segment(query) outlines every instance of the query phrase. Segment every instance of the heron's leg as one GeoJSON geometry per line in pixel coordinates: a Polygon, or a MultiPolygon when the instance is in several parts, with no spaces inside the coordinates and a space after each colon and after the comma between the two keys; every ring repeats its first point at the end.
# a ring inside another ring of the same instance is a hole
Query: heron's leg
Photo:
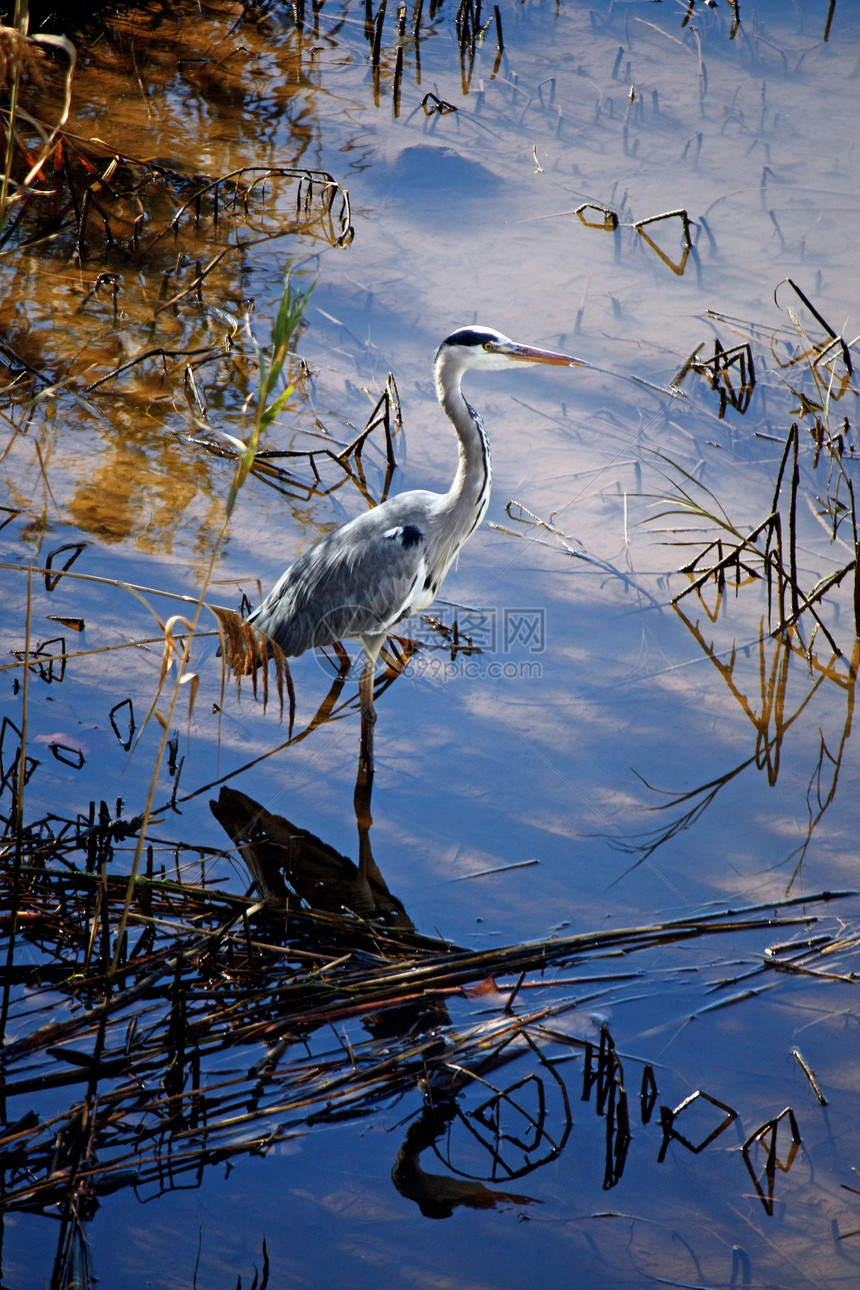
{"type": "Polygon", "coordinates": [[[370,799],[374,770],[374,727],[376,720],[376,713],[373,701],[375,670],[378,649],[365,649],[366,659],[359,683],[361,718],[360,746],[358,772],[354,797],[356,811],[370,822],[370,799]]]}
{"type": "Polygon", "coordinates": [[[362,726],[362,741],[367,740],[368,759],[372,767],[373,751],[373,727],[376,721],[376,713],[374,703],[374,692],[375,670],[377,655],[374,651],[372,655],[368,653],[359,683],[359,691],[362,726]]]}
{"type": "Polygon", "coordinates": [[[361,756],[360,756],[353,801],[359,835],[359,839],[368,834],[372,825],[371,804],[372,782],[373,776],[371,767],[369,775],[361,756]]]}

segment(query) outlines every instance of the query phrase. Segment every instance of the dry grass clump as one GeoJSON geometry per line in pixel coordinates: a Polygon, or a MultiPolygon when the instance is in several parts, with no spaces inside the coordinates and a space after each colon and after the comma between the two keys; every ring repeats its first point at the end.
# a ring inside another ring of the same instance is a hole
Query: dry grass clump
{"type": "Polygon", "coordinates": [[[0,24],[0,93],[8,94],[15,80],[26,78],[35,87],[43,87],[47,82],[45,63],[46,59],[46,50],[39,42],[13,27],[0,24]]]}

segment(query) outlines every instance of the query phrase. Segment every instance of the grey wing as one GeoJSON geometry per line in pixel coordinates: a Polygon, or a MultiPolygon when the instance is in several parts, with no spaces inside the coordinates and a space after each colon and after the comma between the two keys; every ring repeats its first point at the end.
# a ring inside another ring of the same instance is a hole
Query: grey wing
{"type": "Polygon", "coordinates": [[[296,561],[286,572],[248,621],[271,637],[290,656],[343,639],[358,639],[386,634],[395,623],[410,612],[410,605],[423,594],[427,577],[425,533],[414,523],[393,525],[380,507],[363,515],[322,540],[296,561]]]}

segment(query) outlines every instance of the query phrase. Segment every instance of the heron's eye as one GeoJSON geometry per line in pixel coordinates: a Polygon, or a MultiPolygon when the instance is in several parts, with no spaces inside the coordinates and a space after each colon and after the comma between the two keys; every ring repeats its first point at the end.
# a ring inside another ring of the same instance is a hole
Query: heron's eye
{"type": "Polygon", "coordinates": [[[494,348],[493,342],[488,341],[483,344],[483,349],[488,352],[493,352],[494,348]]]}

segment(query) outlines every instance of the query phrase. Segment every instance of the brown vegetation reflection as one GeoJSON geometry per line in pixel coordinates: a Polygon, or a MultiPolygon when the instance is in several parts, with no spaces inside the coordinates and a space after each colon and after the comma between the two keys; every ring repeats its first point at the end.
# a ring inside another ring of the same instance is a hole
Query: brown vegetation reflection
{"type": "MultiPolygon", "coordinates": [[[[737,524],[719,496],[698,478],[699,467],[688,469],[662,452],[653,452],[666,491],[653,501],[650,521],[673,521],[660,531],[670,548],[693,548],[695,554],[679,566],[686,583],[669,602],[702,655],[706,657],[751,726],[754,736],[751,754],[720,775],[680,793],[647,783],[646,787],[667,799],[654,809],[672,814],[671,822],[646,833],[606,837],[611,847],[636,856],[634,867],[696,823],[725,787],[751,767],[765,772],[770,787],[777,783],[786,735],[800,727],[817,694],[829,688],[842,714],[841,726],[799,741],[807,751],[806,834],[782,862],[793,865],[785,892],[798,880],[814,834],[834,800],[852,727],[856,681],[860,662],[860,540],[853,473],[856,452],[847,415],[837,422],[838,401],[851,391],[854,366],[850,347],[796,282],[788,279],[775,290],[776,303],[789,315],[789,328],[744,327],[753,338],[728,349],[716,338],[713,358],[704,360],[697,345],[669,387],[678,389],[692,372],[704,377],[719,401],[716,417],[722,421],[729,407],[740,416],[749,416],[757,384],[756,365],[770,375],[774,364],[784,382],[783,406],[792,402],[789,430],[775,434],[771,420],[760,436],[781,446],[770,494],[753,524],[737,524]],[[763,596],[766,607],[755,638],[739,646],[736,626],[729,641],[716,639],[718,626],[731,613],[731,603],[751,599],[758,610],[763,596]],[[825,570],[810,584],[808,571],[812,551],[825,570]],[[807,517],[811,512],[818,524],[810,530],[807,517]]],[[[509,535],[556,548],[632,590],[643,605],[658,606],[651,592],[626,568],[583,551],[553,520],[543,519],[513,499],[506,508],[516,527],[491,526],[509,535]]]]}
{"type": "Polygon", "coordinates": [[[802,875],[803,862],[816,831],[835,798],[843,760],[852,728],[855,690],[860,658],[860,642],[856,643],[850,660],[831,659],[827,664],[812,656],[794,631],[777,638],[762,633],[757,645],[759,689],[756,694],[738,677],[741,653],[733,648],[728,658],[704,637],[697,623],[688,620],[678,607],[677,613],[704,655],[708,658],[752,727],[754,742],[750,755],[720,775],[679,794],[655,785],[646,785],[667,799],[654,809],[674,815],[670,824],[622,843],[610,839],[610,845],[636,855],[639,864],[672,838],[693,826],[724,788],[750,768],[764,772],[771,787],[778,781],[784,741],[795,725],[801,723],[819,688],[829,685],[844,694],[844,724],[830,735],[819,727],[816,739],[808,744],[810,759],[806,767],[808,779],[806,792],[807,824],[803,840],[789,852],[782,863],[793,865],[785,890],[787,895],[802,875]],[[791,662],[811,679],[794,700],[789,697],[797,687],[789,686],[791,662]]]}
{"type": "Polygon", "coordinates": [[[0,449],[11,494],[37,525],[62,504],[80,529],[109,543],[131,538],[144,550],[170,550],[178,523],[195,523],[203,548],[214,519],[207,474],[168,437],[186,400],[193,423],[214,437],[221,410],[237,411],[253,390],[258,368],[244,283],[255,248],[286,238],[292,255],[348,245],[353,235],[348,195],[331,174],[300,163],[315,130],[306,113],[310,85],[298,51],[293,75],[283,78],[285,51],[266,44],[273,34],[265,14],[230,4],[197,14],[190,24],[170,6],[104,16],[98,41],[83,60],[65,38],[39,35],[28,38],[4,27],[0,49],[11,102],[1,125],[6,161],[0,198],[0,269],[5,284],[0,307],[0,376],[8,397],[1,419],[8,436],[0,449]],[[160,112],[141,125],[139,107],[127,94],[129,80],[167,92],[179,49],[180,86],[198,85],[211,101],[233,81],[259,98],[270,90],[296,145],[286,164],[260,164],[257,146],[232,152],[241,162],[223,173],[206,173],[205,151],[157,156],[161,137],[188,142],[188,126],[174,121],[175,107],[167,93],[160,112]],[[83,465],[94,457],[93,438],[104,447],[94,473],[83,465]],[[224,23],[229,17],[242,23],[243,46],[224,23]],[[204,513],[194,517],[193,504],[202,492],[204,513]],[[97,117],[99,137],[93,137],[90,113],[97,117]]]}
{"type": "MultiPolygon", "coordinates": [[[[853,365],[850,349],[799,286],[790,280],[778,287],[775,297],[790,317],[791,330],[771,333],[770,353],[785,377],[790,396],[798,401],[793,420],[782,442],[772,495],[763,517],[748,528],[735,524],[719,499],[691,473],[661,454],[672,491],[658,502],[658,518],[684,516],[716,531],[718,536],[703,545],[696,529],[668,529],[672,541],[697,548],[694,556],[680,567],[688,582],[671,602],[697,647],[710,662],[755,732],[752,754],[721,775],[682,793],[670,793],[657,810],[673,812],[672,823],[621,846],[642,860],[698,820],[723,789],[749,767],[764,771],[771,787],[777,782],[785,737],[803,719],[817,693],[825,687],[844,695],[842,727],[803,741],[808,750],[805,837],[785,858],[793,866],[786,891],[797,881],[814,834],[834,799],[852,726],[856,680],[860,661],[860,536],[851,466],[855,456],[847,418],[836,425],[836,404],[849,389],[853,365]],[[747,647],[716,642],[713,634],[732,594],[737,601],[764,588],[767,608],[754,649],[757,663],[753,679],[744,677],[747,647]],[[812,510],[831,540],[816,553],[834,567],[808,586],[797,551],[802,548],[807,565],[811,542],[801,525],[803,509],[812,510]],[[849,588],[849,614],[840,616],[837,596],[843,583],[849,588]],[[699,611],[709,626],[700,626],[699,611]]],[[[683,370],[702,371],[720,398],[720,419],[728,403],[742,415],[749,409],[755,382],[751,343],[728,352],[715,342],[715,357],[707,367],[692,356],[683,370]],[[728,373],[737,364],[738,379],[733,382],[728,373]]]]}

